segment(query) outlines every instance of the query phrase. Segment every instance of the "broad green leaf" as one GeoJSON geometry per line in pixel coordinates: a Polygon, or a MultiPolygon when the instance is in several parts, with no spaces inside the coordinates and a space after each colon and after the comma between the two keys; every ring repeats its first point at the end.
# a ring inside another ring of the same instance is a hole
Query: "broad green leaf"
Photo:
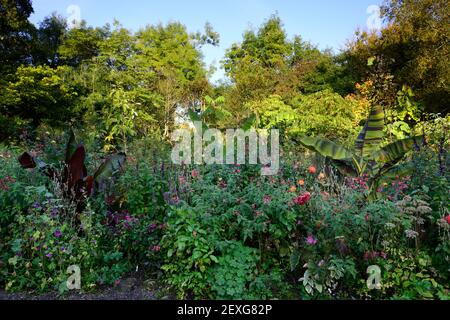
{"type": "Polygon", "coordinates": [[[216,116],[219,120],[225,120],[231,117],[232,117],[232,113],[231,113],[225,109],[220,107],[216,107],[214,110],[214,112],[216,116]]]}
{"type": "Polygon", "coordinates": [[[373,153],[372,157],[375,161],[385,163],[392,162],[396,161],[397,163],[406,153],[412,149],[415,143],[419,144],[423,136],[417,136],[415,137],[399,140],[385,146],[373,153]]]}
{"type": "Polygon", "coordinates": [[[300,256],[298,251],[296,250],[291,254],[290,259],[290,265],[291,271],[294,271],[297,266],[298,265],[300,256]]]}
{"type": "Polygon", "coordinates": [[[316,284],[316,288],[320,294],[321,292],[322,294],[323,287],[324,286],[320,284],[316,284]]]}
{"type": "Polygon", "coordinates": [[[369,157],[373,152],[377,150],[382,139],[384,135],[383,133],[384,123],[384,114],[383,110],[381,106],[374,106],[371,110],[368,118],[363,128],[359,134],[356,140],[355,144],[355,148],[358,154],[363,157],[369,157]]]}
{"type": "Polygon", "coordinates": [[[110,178],[113,174],[119,171],[123,166],[126,160],[126,154],[124,153],[116,153],[109,157],[97,170],[94,175],[94,181],[99,182],[104,179],[110,178]]]}
{"type": "Polygon", "coordinates": [[[410,163],[406,164],[399,165],[387,167],[389,168],[384,167],[380,170],[374,178],[369,192],[369,199],[376,199],[379,195],[378,190],[382,185],[384,183],[388,183],[398,178],[411,174],[414,170],[414,166],[410,163]]]}
{"type": "Polygon", "coordinates": [[[352,165],[350,161],[346,160],[335,160],[334,159],[333,164],[342,174],[346,176],[350,176],[354,177],[358,176],[358,173],[352,165]]]}
{"type": "Polygon", "coordinates": [[[410,163],[406,164],[403,164],[391,167],[386,171],[383,173],[379,180],[381,182],[387,182],[390,180],[397,179],[398,177],[402,177],[408,175],[412,173],[414,169],[414,166],[410,163]]]}
{"type": "Polygon", "coordinates": [[[350,151],[343,147],[325,138],[309,137],[301,137],[299,141],[303,145],[307,148],[311,150],[315,151],[322,155],[330,158],[336,160],[346,160],[351,159],[353,155],[350,151]]]}

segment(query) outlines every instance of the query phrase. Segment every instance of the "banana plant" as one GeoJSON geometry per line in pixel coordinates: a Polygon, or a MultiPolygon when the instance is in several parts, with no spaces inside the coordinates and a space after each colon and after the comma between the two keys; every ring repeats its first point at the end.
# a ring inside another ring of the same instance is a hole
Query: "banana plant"
{"type": "Polygon", "coordinates": [[[384,136],[383,130],[384,128],[384,113],[381,106],[374,106],[371,110],[367,120],[361,131],[356,139],[354,149],[350,150],[325,138],[303,136],[298,140],[303,146],[320,154],[325,157],[332,159],[334,163],[341,173],[350,176],[356,177],[365,174],[369,174],[369,190],[368,195],[372,197],[376,196],[377,190],[381,182],[395,178],[395,177],[404,175],[412,169],[410,166],[397,166],[398,162],[403,159],[406,153],[419,143],[423,136],[412,137],[396,141],[384,146],[380,146],[384,136]]]}
{"type": "Polygon", "coordinates": [[[53,179],[57,179],[64,190],[64,196],[72,200],[77,202],[77,210],[81,210],[85,198],[89,196],[97,189],[104,185],[108,179],[121,170],[126,160],[126,154],[121,152],[112,155],[100,165],[93,175],[88,175],[87,169],[85,163],[86,152],[83,144],[77,144],[74,133],[71,129],[69,140],[66,147],[63,172],[59,176],[51,166],[40,159],[31,155],[30,153],[25,152],[17,159],[23,168],[28,169],[36,168],[44,174],[53,179]]]}

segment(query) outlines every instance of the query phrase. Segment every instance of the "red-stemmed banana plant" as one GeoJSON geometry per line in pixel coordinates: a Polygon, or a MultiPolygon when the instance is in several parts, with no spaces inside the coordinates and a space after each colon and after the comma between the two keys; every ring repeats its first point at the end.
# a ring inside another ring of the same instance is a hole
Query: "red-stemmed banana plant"
{"type": "Polygon", "coordinates": [[[29,152],[25,152],[17,159],[22,167],[28,169],[36,168],[44,174],[53,179],[58,179],[64,189],[64,196],[77,203],[77,211],[81,211],[84,206],[84,200],[88,197],[111,177],[120,171],[124,166],[126,159],[126,154],[121,152],[110,155],[98,168],[93,175],[88,175],[87,169],[85,163],[86,153],[84,145],[76,142],[74,133],[71,129],[69,140],[66,147],[63,172],[58,178],[56,172],[52,167],[38,158],[33,156],[29,152]]]}

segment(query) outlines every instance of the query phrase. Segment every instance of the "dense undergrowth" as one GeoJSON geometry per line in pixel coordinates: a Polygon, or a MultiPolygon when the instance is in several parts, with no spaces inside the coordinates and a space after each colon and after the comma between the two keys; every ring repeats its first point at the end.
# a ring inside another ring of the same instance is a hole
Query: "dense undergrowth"
{"type": "MultiPolygon", "coordinates": [[[[261,176],[259,165],[176,166],[160,156],[165,151],[149,149],[138,143],[128,154],[127,164],[111,184],[97,190],[87,200],[82,212],[62,194],[59,182],[44,176],[35,169],[22,169],[17,161],[19,148],[2,148],[0,155],[0,209],[1,257],[0,282],[9,291],[31,290],[38,292],[57,290],[62,294],[66,293],[67,268],[71,265],[81,266],[82,291],[94,291],[103,285],[116,286],[123,276],[137,267],[145,271],[146,277],[167,285],[179,298],[248,299],[290,298],[315,299],[398,299],[449,298],[450,219],[448,204],[448,171],[442,171],[442,166],[447,165],[431,147],[423,146],[409,158],[416,169],[409,176],[398,178],[379,190],[382,196],[374,200],[367,200],[367,179],[343,177],[325,159],[291,151],[284,153],[279,174],[274,176],[261,176]],[[381,289],[368,290],[366,270],[371,265],[379,265],[381,272],[381,289]]],[[[56,142],[47,135],[43,144],[35,146],[34,152],[56,156],[63,153],[63,136],[56,142]]],[[[88,153],[88,167],[95,167],[103,156],[99,153],[88,153]]]]}

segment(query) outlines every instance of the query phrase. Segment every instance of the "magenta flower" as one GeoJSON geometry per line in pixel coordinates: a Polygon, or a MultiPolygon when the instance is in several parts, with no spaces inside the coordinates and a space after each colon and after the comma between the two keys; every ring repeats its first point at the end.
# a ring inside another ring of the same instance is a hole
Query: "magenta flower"
{"type": "Polygon", "coordinates": [[[154,223],[153,223],[149,225],[148,229],[148,233],[152,233],[157,227],[158,226],[154,223]]]}
{"type": "Polygon", "coordinates": [[[450,223],[450,215],[447,215],[444,219],[449,225],[450,223]]]}
{"type": "Polygon", "coordinates": [[[309,201],[311,197],[311,194],[308,192],[304,192],[304,193],[300,195],[293,200],[295,204],[299,205],[303,205],[309,201]]]}
{"type": "Polygon", "coordinates": [[[271,200],[271,196],[267,195],[266,194],[263,198],[263,202],[264,204],[268,204],[271,200]]]}
{"type": "Polygon", "coordinates": [[[192,170],[191,173],[192,178],[198,178],[199,176],[199,172],[196,170],[192,170]]]}
{"type": "Polygon", "coordinates": [[[165,223],[161,224],[157,227],[162,230],[166,228],[167,226],[167,224],[165,223]]]}
{"type": "Polygon", "coordinates": [[[56,230],[54,233],[55,238],[56,237],[60,237],[62,234],[60,230],[56,230]]]}
{"type": "Polygon", "coordinates": [[[161,249],[159,245],[154,245],[156,246],[152,246],[151,249],[150,247],[151,251],[157,252],[161,250],[159,249],[161,249]]]}
{"type": "Polygon", "coordinates": [[[314,245],[319,241],[312,235],[308,235],[308,237],[306,239],[306,243],[309,245],[314,245]]]}

